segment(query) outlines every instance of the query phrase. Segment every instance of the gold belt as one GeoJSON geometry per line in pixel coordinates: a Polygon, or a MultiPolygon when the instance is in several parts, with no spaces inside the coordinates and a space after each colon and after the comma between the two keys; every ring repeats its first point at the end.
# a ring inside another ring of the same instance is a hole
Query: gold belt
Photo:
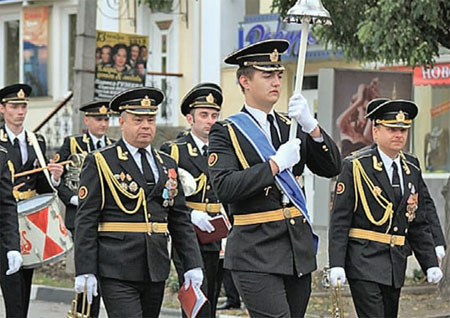
{"type": "Polygon", "coordinates": [[[98,232],[136,232],[141,233],[139,232],[146,233],[168,233],[168,223],[148,222],[150,223],[141,222],[137,223],[133,222],[103,222],[98,224],[98,232]]]}
{"type": "Polygon", "coordinates": [[[302,212],[295,207],[287,207],[289,208],[284,208],[276,210],[255,213],[242,215],[234,215],[234,225],[249,225],[254,224],[265,223],[275,221],[279,221],[284,219],[288,219],[302,216],[302,212]]]}
{"type": "Polygon", "coordinates": [[[213,213],[217,213],[220,212],[221,208],[221,204],[219,203],[208,203],[190,202],[186,202],[186,205],[192,209],[201,211],[213,213]]]}
{"type": "Polygon", "coordinates": [[[35,196],[36,194],[36,190],[31,190],[23,191],[13,190],[13,195],[16,200],[21,201],[29,199],[35,196]]]}
{"type": "Polygon", "coordinates": [[[387,234],[377,232],[368,230],[353,228],[351,228],[349,233],[349,237],[353,238],[364,239],[372,241],[374,241],[382,243],[389,244],[392,246],[397,245],[402,247],[405,243],[405,237],[403,236],[387,234]]]}

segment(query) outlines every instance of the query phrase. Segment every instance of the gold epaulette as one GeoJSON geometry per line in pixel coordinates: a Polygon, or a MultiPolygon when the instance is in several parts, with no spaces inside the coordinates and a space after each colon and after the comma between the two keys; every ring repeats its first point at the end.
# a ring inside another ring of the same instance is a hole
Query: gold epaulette
{"type": "Polygon", "coordinates": [[[286,115],[282,113],[276,112],[276,114],[278,114],[281,120],[287,124],[288,125],[292,124],[291,123],[291,121],[286,115]]]}

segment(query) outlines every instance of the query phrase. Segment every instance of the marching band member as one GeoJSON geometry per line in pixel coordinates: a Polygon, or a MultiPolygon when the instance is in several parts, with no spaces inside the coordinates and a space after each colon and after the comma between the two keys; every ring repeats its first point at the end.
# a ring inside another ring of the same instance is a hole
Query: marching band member
{"type": "Polygon", "coordinates": [[[316,268],[316,253],[317,240],[308,217],[303,190],[294,176],[301,176],[306,164],[312,172],[324,177],[333,177],[340,172],[341,165],[340,154],[336,145],[319,125],[310,112],[307,102],[300,94],[292,96],[289,103],[289,115],[297,120],[299,127],[296,139],[288,141],[291,118],[274,111],[273,107],[280,97],[282,76],[284,68],[279,56],[290,46],[286,40],[267,40],[249,46],[233,53],[225,59],[225,63],[239,66],[237,77],[245,98],[245,104],[241,112],[213,125],[209,137],[209,169],[212,183],[221,202],[229,205],[230,213],[234,216],[233,225],[227,239],[224,267],[231,270],[232,277],[251,317],[303,317],[307,306],[311,290],[311,274],[316,268]],[[284,193],[290,202],[282,199],[284,193]]]}
{"type": "Polygon", "coordinates": [[[186,286],[190,285],[201,286],[203,278],[201,255],[185,200],[184,193],[179,181],[176,163],[171,157],[154,149],[151,144],[156,132],[156,116],[158,108],[164,97],[163,92],[155,88],[146,87],[127,90],[117,95],[110,102],[110,109],[121,113],[119,121],[123,137],[114,144],[87,155],[80,177],[79,204],[75,218],[75,259],[76,271],[75,288],[78,293],[83,291],[87,276],[87,293],[88,303],[97,293],[97,276],[107,312],[109,317],[158,317],[163,299],[165,281],[168,277],[170,266],[170,257],[168,249],[169,231],[175,248],[182,259],[186,286]]]}
{"type": "Polygon", "coordinates": [[[330,223],[329,236],[330,279],[333,286],[337,285],[338,278],[342,284],[348,279],[358,317],[396,317],[398,313],[399,297],[404,282],[407,260],[411,247],[430,283],[438,283],[442,276],[442,272],[439,268],[434,245],[440,242],[434,242],[431,228],[427,220],[431,217],[429,213],[428,192],[423,181],[418,159],[414,156],[403,151],[407,141],[409,129],[418,111],[416,104],[410,101],[400,100],[383,100],[377,99],[370,102],[367,107],[366,117],[373,121],[372,133],[376,144],[357,151],[345,159],[343,169],[336,184],[335,197],[330,223]]]}
{"type": "MultiPolygon", "coordinates": [[[[71,136],[67,136],[64,140],[63,144],[56,154],[55,159],[57,162],[66,161],[71,155],[80,154],[82,159],[89,153],[93,151],[112,144],[115,141],[106,136],[110,120],[110,116],[109,101],[100,100],[102,101],[93,101],[80,107],[80,111],[84,112],[84,122],[87,128],[87,132],[80,134],[71,136]]],[[[58,188],[58,195],[66,207],[65,224],[69,231],[74,235],[74,226],[75,214],[78,204],[78,183],[73,180],[68,180],[67,175],[67,171],[62,175],[63,181],[58,188]]],[[[95,318],[99,316],[100,302],[100,297],[94,297],[91,309],[91,317],[95,318]]],[[[78,313],[81,310],[82,302],[80,296],[78,303],[78,313]]]]}
{"type": "MultiPolygon", "coordinates": [[[[11,169],[13,174],[33,169],[39,166],[48,166],[48,170],[41,172],[13,179],[13,193],[16,201],[27,200],[40,193],[50,193],[54,191],[54,187],[59,185],[61,176],[63,172],[63,166],[56,164],[52,161],[47,165],[45,157],[46,145],[43,136],[31,132],[25,129],[23,124],[27,113],[28,97],[31,92],[31,86],[24,84],[14,84],[0,90],[0,112],[4,115],[5,125],[0,128],[0,145],[8,149],[8,157],[12,163],[11,169]]],[[[33,273],[33,269],[22,269],[15,274],[7,276],[1,271],[0,275],[4,299],[8,313],[13,317],[26,317],[28,312],[30,293],[33,273]]],[[[2,249],[1,255],[2,269],[6,261],[6,251],[2,249]]]]}
{"type": "MultiPolygon", "coordinates": [[[[217,121],[221,107],[222,101],[221,87],[213,83],[201,83],[188,92],[181,103],[181,111],[190,126],[190,131],[179,138],[162,146],[161,150],[171,155],[180,167],[189,172],[195,178],[197,185],[195,192],[186,198],[188,206],[191,210],[191,222],[203,231],[212,232],[214,228],[209,219],[220,214],[221,205],[211,185],[208,170],[207,159],[208,137],[211,126],[217,121]]],[[[216,308],[215,285],[219,262],[219,254],[221,247],[221,240],[201,245],[199,240],[205,272],[205,277],[202,288],[209,301],[200,311],[198,317],[215,317],[216,308]]],[[[174,262],[178,275],[180,286],[184,282],[183,275],[184,269],[175,249],[174,254],[174,262]]]]}

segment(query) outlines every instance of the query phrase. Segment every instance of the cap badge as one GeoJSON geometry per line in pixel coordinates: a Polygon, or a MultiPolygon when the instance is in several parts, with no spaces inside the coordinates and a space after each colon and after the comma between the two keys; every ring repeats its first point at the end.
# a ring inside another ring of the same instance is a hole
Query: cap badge
{"type": "Polygon", "coordinates": [[[24,99],[25,98],[25,94],[23,90],[24,89],[20,89],[17,94],[17,97],[21,99],[24,99]]]}
{"type": "Polygon", "coordinates": [[[150,100],[148,96],[145,96],[144,99],[141,100],[141,106],[148,107],[152,106],[151,105],[151,98],[150,100]]]}
{"type": "Polygon", "coordinates": [[[212,93],[208,93],[210,94],[206,97],[206,101],[209,103],[214,103],[215,101],[214,97],[213,97],[212,93]]]}
{"type": "Polygon", "coordinates": [[[396,120],[400,122],[401,122],[405,120],[405,116],[404,112],[400,110],[398,114],[396,116],[396,120]]]}
{"type": "Polygon", "coordinates": [[[106,106],[104,105],[102,105],[99,109],[100,114],[106,114],[108,110],[106,106]]]}
{"type": "Polygon", "coordinates": [[[278,49],[274,49],[274,50],[272,53],[271,52],[269,57],[271,62],[278,62],[279,58],[279,54],[277,50],[278,49]]]}

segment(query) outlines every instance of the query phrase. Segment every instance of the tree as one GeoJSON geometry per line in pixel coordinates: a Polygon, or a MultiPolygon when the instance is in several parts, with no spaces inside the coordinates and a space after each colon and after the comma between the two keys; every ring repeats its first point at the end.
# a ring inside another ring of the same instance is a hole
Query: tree
{"type": "MultiPolygon", "coordinates": [[[[439,46],[450,49],[450,1],[446,0],[322,0],[323,5],[330,13],[334,26],[315,26],[313,33],[318,36],[320,43],[326,46],[330,45],[335,49],[340,48],[348,60],[354,59],[364,62],[381,62],[389,65],[402,63],[412,66],[433,64],[435,60],[439,55],[439,46]]],[[[272,10],[284,16],[291,7],[295,4],[296,0],[273,0],[272,10]]]]}

